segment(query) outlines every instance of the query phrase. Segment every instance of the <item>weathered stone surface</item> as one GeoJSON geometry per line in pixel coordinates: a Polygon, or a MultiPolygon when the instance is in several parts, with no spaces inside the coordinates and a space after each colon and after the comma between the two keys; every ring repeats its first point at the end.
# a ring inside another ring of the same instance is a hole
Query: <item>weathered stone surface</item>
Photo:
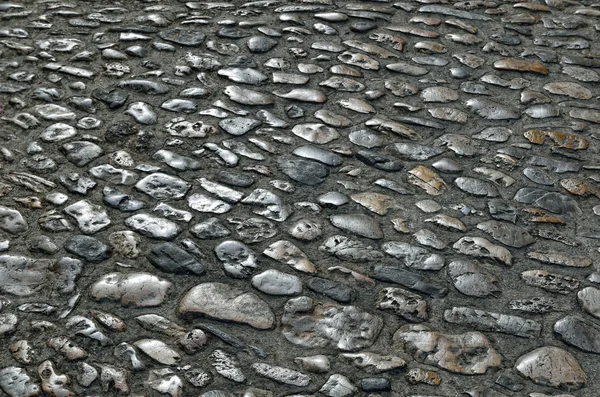
{"type": "Polygon", "coordinates": [[[600,325],[588,319],[574,315],[570,315],[561,319],[554,324],[554,332],[559,335],[562,340],[566,343],[577,347],[585,351],[600,354],[600,325]]]}
{"type": "Polygon", "coordinates": [[[495,245],[483,238],[466,236],[458,240],[453,246],[454,249],[463,254],[470,256],[481,258],[488,258],[496,260],[508,266],[512,266],[513,258],[509,250],[503,247],[495,245]]]}
{"type": "Polygon", "coordinates": [[[477,330],[499,332],[529,338],[539,337],[541,333],[541,324],[535,321],[516,316],[480,310],[464,307],[454,307],[444,312],[444,318],[447,322],[469,326],[477,330]]]}
{"type": "Polygon", "coordinates": [[[182,298],[179,303],[178,310],[179,314],[186,317],[200,315],[204,315],[216,319],[246,324],[258,329],[271,329],[274,323],[274,316],[269,306],[256,295],[250,292],[245,292],[229,285],[221,283],[204,283],[196,286],[189,290],[182,298]]]}
{"type": "Polygon", "coordinates": [[[553,346],[545,346],[536,349],[519,357],[515,364],[515,369],[524,376],[537,384],[553,387],[568,391],[577,390],[585,386],[587,382],[587,376],[575,358],[571,354],[564,350],[553,346]]]}
{"type": "Polygon", "coordinates": [[[399,288],[384,288],[379,293],[378,304],[378,308],[391,311],[411,322],[422,322],[428,320],[427,307],[427,301],[420,296],[409,291],[399,288]]]}
{"type": "Polygon", "coordinates": [[[373,345],[383,325],[381,318],[361,310],[354,306],[318,305],[309,297],[302,296],[297,298],[292,298],[286,303],[281,321],[283,328],[283,335],[289,342],[306,347],[320,347],[333,346],[345,351],[354,351],[373,345]]]}
{"type": "Polygon", "coordinates": [[[488,369],[502,367],[502,357],[492,346],[487,338],[479,332],[469,332],[457,335],[445,334],[429,330],[427,327],[419,325],[407,325],[397,330],[393,336],[393,342],[396,347],[414,355],[416,359],[426,364],[435,365],[451,372],[472,375],[486,373],[488,369]]]}
{"type": "Polygon", "coordinates": [[[500,284],[500,280],[493,266],[485,264],[480,264],[476,262],[459,260],[453,262],[448,265],[448,273],[452,278],[456,289],[465,295],[479,297],[483,297],[496,294],[501,291],[500,284]]]}

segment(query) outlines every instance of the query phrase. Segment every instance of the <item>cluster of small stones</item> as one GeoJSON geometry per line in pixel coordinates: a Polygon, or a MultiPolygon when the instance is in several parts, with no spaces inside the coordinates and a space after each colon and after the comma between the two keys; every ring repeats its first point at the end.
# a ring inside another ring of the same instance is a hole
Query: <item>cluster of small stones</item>
{"type": "Polygon", "coordinates": [[[201,396],[205,397],[346,396],[358,395],[410,397],[596,396],[600,394],[600,101],[600,5],[594,0],[372,0],[269,0],[220,2],[148,0],[115,1],[35,0],[0,3],[0,384],[1,396],[201,396]]]}

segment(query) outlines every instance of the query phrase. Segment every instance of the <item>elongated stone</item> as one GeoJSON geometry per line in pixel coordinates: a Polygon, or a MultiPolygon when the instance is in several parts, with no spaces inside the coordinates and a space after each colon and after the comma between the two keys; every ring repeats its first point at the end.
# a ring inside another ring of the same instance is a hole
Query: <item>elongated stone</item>
{"type": "Polygon", "coordinates": [[[271,365],[264,363],[255,363],[250,367],[259,375],[263,376],[281,383],[301,387],[307,386],[311,380],[309,376],[300,372],[286,368],[271,365]]]}
{"type": "Polygon", "coordinates": [[[465,307],[454,307],[444,312],[444,319],[448,322],[456,324],[466,325],[480,331],[488,331],[499,332],[529,338],[539,337],[541,333],[541,324],[533,320],[526,319],[521,317],[486,311],[465,307]]]}
{"type": "Polygon", "coordinates": [[[406,270],[394,265],[375,265],[373,276],[375,278],[382,281],[386,281],[395,283],[433,297],[442,298],[448,294],[448,289],[442,286],[429,281],[429,280],[420,274],[406,270]]]}
{"type": "Polygon", "coordinates": [[[406,267],[421,270],[438,270],[442,268],[444,264],[444,258],[440,255],[433,253],[426,249],[401,242],[388,241],[382,245],[382,249],[388,254],[404,261],[406,267]]]}
{"type": "Polygon", "coordinates": [[[487,258],[493,259],[503,263],[508,266],[512,266],[513,260],[512,254],[506,248],[492,244],[487,240],[483,238],[466,236],[458,240],[453,246],[453,248],[463,254],[476,257],[487,258]]]}
{"type": "Polygon", "coordinates": [[[495,69],[506,70],[510,70],[515,71],[536,73],[538,74],[547,75],[549,72],[548,68],[541,64],[536,62],[532,62],[520,59],[511,58],[509,59],[504,59],[496,61],[493,65],[495,69]]]}
{"type": "Polygon", "coordinates": [[[552,292],[563,294],[567,294],[575,290],[579,287],[579,281],[575,278],[558,274],[550,273],[544,270],[529,270],[521,273],[521,277],[525,282],[526,284],[542,288],[552,292]]]}
{"type": "Polygon", "coordinates": [[[90,295],[93,300],[100,301],[106,300],[120,302],[123,306],[150,307],[162,304],[173,286],[169,281],[163,280],[151,274],[145,273],[133,273],[125,274],[116,272],[104,275],[90,287],[90,295]]]}
{"type": "Polygon", "coordinates": [[[535,241],[534,237],[530,235],[527,231],[515,225],[492,220],[477,224],[477,228],[491,235],[494,239],[499,241],[508,246],[520,248],[534,243],[535,241]]]}

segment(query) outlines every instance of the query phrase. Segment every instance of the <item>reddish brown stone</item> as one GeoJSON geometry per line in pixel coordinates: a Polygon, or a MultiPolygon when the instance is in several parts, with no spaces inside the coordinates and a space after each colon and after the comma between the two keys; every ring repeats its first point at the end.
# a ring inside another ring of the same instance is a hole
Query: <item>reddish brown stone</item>
{"type": "Polygon", "coordinates": [[[493,65],[495,69],[515,71],[536,73],[540,74],[547,75],[549,72],[548,68],[540,63],[527,61],[521,59],[509,58],[496,61],[493,65]]]}

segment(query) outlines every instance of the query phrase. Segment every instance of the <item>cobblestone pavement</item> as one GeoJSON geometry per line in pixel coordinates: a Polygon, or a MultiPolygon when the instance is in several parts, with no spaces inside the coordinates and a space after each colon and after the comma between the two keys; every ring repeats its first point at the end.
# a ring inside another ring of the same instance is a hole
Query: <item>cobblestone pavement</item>
{"type": "Polygon", "coordinates": [[[0,396],[142,396],[265,397],[286,396],[503,397],[600,396],[600,75],[600,4],[590,0],[478,0],[468,1],[434,0],[271,0],[219,2],[148,0],[23,0],[0,5],[0,396]]]}

